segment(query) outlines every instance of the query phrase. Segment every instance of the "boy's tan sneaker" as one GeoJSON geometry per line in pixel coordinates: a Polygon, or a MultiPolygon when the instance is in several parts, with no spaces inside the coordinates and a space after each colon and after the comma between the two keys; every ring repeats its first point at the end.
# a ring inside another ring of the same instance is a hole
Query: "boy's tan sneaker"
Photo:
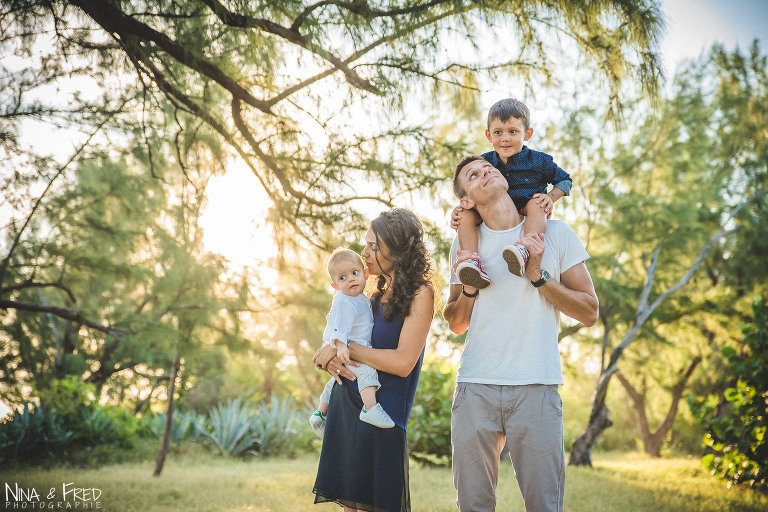
{"type": "Polygon", "coordinates": [[[525,267],[529,258],[529,253],[526,247],[520,244],[514,244],[504,248],[502,254],[503,258],[507,264],[509,272],[517,276],[522,277],[525,275],[525,267]]]}
{"type": "Polygon", "coordinates": [[[456,269],[457,277],[462,284],[479,289],[483,289],[489,286],[491,283],[489,276],[484,272],[478,260],[469,260],[459,264],[456,269]]]}

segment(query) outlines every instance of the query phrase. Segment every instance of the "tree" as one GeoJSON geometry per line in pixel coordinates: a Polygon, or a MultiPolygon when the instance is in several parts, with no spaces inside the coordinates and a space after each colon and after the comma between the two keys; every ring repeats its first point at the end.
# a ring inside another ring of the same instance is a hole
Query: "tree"
{"type": "MultiPolygon", "coordinates": [[[[413,117],[420,96],[434,97],[434,106],[462,95],[477,95],[482,80],[511,77],[555,83],[554,63],[564,47],[585,53],[592,68],[598,71],[617,108],[619,89],[626,83],[638,82],[652,92],[659,79],[657,44],[662,22],[657,2],[634,0],[619,4],[606,0],[552,4],[535,0],[521,3],[436,0],[391,2],[383,8],[364,1],[344,2],[176,0],[121,2],[113,0],[9,0],[0,9],[0,56],[19,55],[22,61],[7,59],[0,70],[0,148],[3,158],[4,205],[11,210],[0,269],[0,305],[8,339],[17,341],[2,355],[8,377],[32,367],[38,376],[46,373],[49,358],[99,385],[129,374],[148,379],[153,389],[161,388],[172,365],[179,310],[228,306],[220,295],[203,305],[183,302],[190,281],[175,275],[173,264],[178,250],[201,265],[186,269],[205,277],[220,263],[202,256],[193,218],[177,223],[187,205],[197,207],[209,175],[222,172],[229,158],[240,158],[250,167],[274,202],[269,218],[285,247],[298,237],[321,249],[355,237],[364,222],[361,211],[371,203],[390,205],[412,191],[429,189],[441,181],[464,144],[436,136],[422,119],[413,117]],[[42,122],[79,132],[78,149],[63,159],[42,147],[24,147],[18,136],[20,123],[42,122]],[[494,31],[514,32],[516,45],[490,57],[480,52],[494,31]],[[97,174],[119,168],[130,178],[126,184],[97,174]],[[89,168],[89,187],[77,195],[81,176],[71,174],[89,168]],[[449,38],[469,43],[466,50],[446,52],[449,38]]],[[[239,338],[223,326],[219,335],[239,338]]],[[[248,303],[247,294],[239,293],[236,303],[248,303]]],[[[223,295],[243,290],[233,285],[223,295]]],[[[237,323],[214,316],[211,321],[237,323]]]]}
{"type": "Polygon", "coordinates": [[[731,346],[723,348],[723,354],[729,362],[731,372],[736,381],[734,386],[727,389],[725,395],[728,404],[720,414],[702,397],[689,397],[689,405],[699,421],[705,434],[704,443],[715,452],[703,456],[702,463],[731,484],[744,484],[764,490],[768,489],[768,441],[765,436],[768,426],[768,366],[765,361],[768,350],[768,306],[763,298],[756,297],[753,304],[754,322],[739,326],[745,341],[741,351],[731,346]]]}
{"type": "Polygon", "coordinates": [[[298,1],[223,2],[212,0],[151,2],[15,0],[2,13],[4,40],[27,48],[53,27],[53,55],[70,54],[76,63],[90,61],[112,67],[126,86],[142,92],[128,108],[141,108],[144,123],[166,101],[173,109],[201,120],[200,132],[220,140],[250,167],[274,201],[273,222],[324,248],[363,224],[357,204],[373,201],[389,206],[407,191],[432,187],[446,177],[434,169],[453,161],[461,144],[438,140],[412,118],[414,101],[423,91],[435,96],[436,104],[447,91],[477,91],[482,77],[519,76],[524,82],[554,82],[553,64],[562,47],[575,46],[603,76],[615,108],[622,83],[635,81],[653,91],[659,76],[657,44],[662,22],[657,2],[635,0],[619,4],[607,0],[551,4],[539,1],[509,3],[441,0],[391,2],[384,8],[365,1],[302,2],[298,1]],[[495,30],[513,31],[516,44],[490,58],[479,51],[495,30]],[[446,57],[443,41],[455,38],[470,43],[446,57]],[[323,231],[334,225],[334,240],[323,231]]]}
{"type": "Polygon", "coordinates": [[[195,315],[196,322],[213,330],[212,341],[233,329],[227,323],[237,322],[236,312],[248,307],[237,282],[225,279],[223,259],[202,252],[202,233],[195,228],[200,209],[198,198],[173,204],[161,182],[129,165],[127,157],[117,160],[94,155],[79,167],[73,178],[63,180],[42,205],[4,262],[8,281],[18,284],[2,289],[14,298],[0,300],[2,307],[15,309],[0,326],[6,340],[0,359],[3,383],[17,391],[4,394],[7,399],[23,400],[22,388],[33,380],[40,390],[66,375],[79,375],[96,385],[99,394],[112,375],[131,373],[134,380],[124,385],[130,388],[142,374],[153,378],[158,370],[170,366],[179,315],[195,315]]]}
{"type": "Polygon", "coordinates": [[[732,263],[737,260],[757,262],[755,248],[765,237],[765,131],[755,126],[765,122],[758,105],[768,97],[768,84],[765,80],[765,60],[755,43],[746,59],[739,51],[729,54],[716,45],[702,65],[693,66],[677,79],[673,96],[663,102],[660,113],[640,117],[639,127],[595,176],[596,219],[588,231],[595,263],[601,267],[596,282],[601,302],[601,322],[603,327],[601,371],[587,428],[572,446],[570,464],[590,464],[590,451],[603,431],[611,425],[605,397],[611,380],[620,370],[620,360],[626,369],[621,378],[637,412],[638,424],[648,452],[656,456],[677,412],[677,405],[685,387],[702,358],[710,352],[718,330],[716,316],[726,325],[744,304],[742,298],[765,282],[763,268],[747,274],[732,263]],[[666,389],[671,400],[656,432],[651,432],[644,386],[654,378],[658,390],[666,389]],[[752,129],[731,128],[730,122],[738,119],[752,129]],[[672,361],[680,374],[658,365],[672,361]],[[643,348],[626,349],[639,342],[643,348]],[[612,342],[618,331],[622,341],[612,342]],[[677,353],[676,359],[661,355],[677,353]],[[678,294],[685,287],[686,295],[678,294]]]}

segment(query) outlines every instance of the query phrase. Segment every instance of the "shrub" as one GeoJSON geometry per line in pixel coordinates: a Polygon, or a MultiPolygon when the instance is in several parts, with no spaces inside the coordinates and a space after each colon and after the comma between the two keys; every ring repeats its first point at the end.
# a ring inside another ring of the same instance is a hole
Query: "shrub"
{"type": "Polygon", "coordinates": [[[110,442],[124,448],[131,448],[135,447],[139,435],[140,425],[139,419],[132,413],[117,407],[111,407],[109,408],[103,408],[115,422],[115,424],[110,442]]]}
{"type": "Polygon", "coordinates": [[[110,435],[115,429],[117,423],[116,420],[106,415],[103,409],[84,407],[81,411],[82,420],[79,426],[79,433],[80,437],[87,440],[91,443],[100,444],[104,443],[110,440],[110,435]]]}
{"type": "Polygon", "coordinates": [[[441,361],[435,360],[425,360],[422,368],[418,387],[408,426],[409,453],[412,458],[418,461],[436,465],[449,465],[451,458],[451,440],[450,436],[452,396],[455,384],[455,369],[441,361]]]}
{"type": "Polygon", "coordinates": [[[303,419],[311,413],[298,410],[293,398],[286,397],[281,400],[273,396],[268,404],[262,402],[254,407],[250,403],[239,398],[228,401],[226,405],[220,403],[199,423],[197,429],[205,444],[209,445],[216,453],[227,455],[242,455],[247,453],[257,455],[293,455],[300,449],[310,449],[315,436],[303,419]]]}
{"type": "MultiPolygon", "coordinates": [[[[170,440],[174,445],[179,446],[182,441],[194,441],[198,439],[204,429],[198,416],[195,412],[191,411],[180,412],[174,411],[171,425],[170,440]]],[[[142,425],[143,429],[151,435],[159,439],[162,438],[166,422],[167,412],[155,414],[147,417],[143,420],[142,425]]]]}
{"type": "Polygon", "coordinates": [[[294,402],[289,396],[279,400],[273,395],[268,406],[262,402],[256,407],[256,413],[252,419],[252,429],[257,439],[259,455],[289,454],[294,453],[297,443],[299,431],[300,418],[294,402]]]}
{"type": "Polygon", "coordinates": [[[720,414],[714,414],[714,408],[700,397],[689,397],[689,405],[702,424],[705,435],[705,444],[715,452],[707,454],[702,459],[703,464],[732,484],[746,484],[762,490],[768,490],[768,413],[768,307],[763,299],[758,296],[753,303],[754,323],[740,326],[745,342],[744,352],[740,355],[732,346],[725,347],[722,352],[729,362],[730,368],[736,378],[736,385],[725,391],[725,402],[720,414]]]}
{"type": "Polygon", "coordinates": [[[82,409],[97,403],[94,385],[86,382],[74,375],[68,375],[61,379],[54,380],[51,387],[39,392],[40,403],[44,410],[54,409],[66,425],[77,425],[82,419],[82,409]]]}
{"type": "Polygon", "coordinates": [[[241,398],[229,400],[226,405],[220,403],[208,413],[206,422],[199,428],[200,433],[215,452],[224,455],[240,455],[246,453],[255,453],[256,445],[259,439],[252,429],[253,415],[248,402],[243,403],[241,398]]]}
{"type": "Polygon", "coordinates": [[[44,454],[50,454],[70,440],[74,433],[64,427],[55,410],[51,409],[46,411],[26,402],[22,410],[16,410],[11,418],[0,424],[0,460],[14,460],[44,454]]]}

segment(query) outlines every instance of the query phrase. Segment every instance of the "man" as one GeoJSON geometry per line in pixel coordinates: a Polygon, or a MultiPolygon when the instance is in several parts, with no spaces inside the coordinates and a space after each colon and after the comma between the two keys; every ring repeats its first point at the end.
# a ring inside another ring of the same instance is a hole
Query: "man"
{"type": "Polygon", "coordinates": [[[524,234],[522,217],[507,193],[508,183],[495,167],[481,157],[469,156],[459,162],[454,175],[454,190],[464,209],[474,208],[484,221],[478,227],[479,249],[477,254],[460,250],[454,239],[450,293],[444,314],[451,330],[458,334],[468,331],[458,373],[452,416],[453,470],[459,511],[495,511],[500,452],[507,445],[527,511],[563,511],[565,465],[562,408],[558,388],[563,382],[558,347],[559,317],[560,311],[589,327],[597,321],[598,301],[585,261],[588,255],[572,229],[562,221],[548,220],[546,238],[540,233],[524,234]],[[493,283],[482,291],[459,284],[454,271],[460,263],[479,257],[493,283]],[[503,257],[504,249],[515,243],[523,244],[530,254],[523,278],[513,275],[503,257]]]}

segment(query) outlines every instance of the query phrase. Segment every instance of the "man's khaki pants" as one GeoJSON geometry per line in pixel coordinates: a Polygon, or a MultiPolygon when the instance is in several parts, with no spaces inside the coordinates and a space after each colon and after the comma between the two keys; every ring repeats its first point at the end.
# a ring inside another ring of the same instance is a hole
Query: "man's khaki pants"
{"type": "Polygon", "coordinates": [[[454,484],[457,491],[457,504],[460,512],[483,512],[495,510],[500,455],[503,447],[507,446],[527,512],[562,512],[564,499],[565,465],[562,404],[557,385],[545,385],[505,386],[470,383],[457,383],[452,410],[452,440],[454,484]]]}

